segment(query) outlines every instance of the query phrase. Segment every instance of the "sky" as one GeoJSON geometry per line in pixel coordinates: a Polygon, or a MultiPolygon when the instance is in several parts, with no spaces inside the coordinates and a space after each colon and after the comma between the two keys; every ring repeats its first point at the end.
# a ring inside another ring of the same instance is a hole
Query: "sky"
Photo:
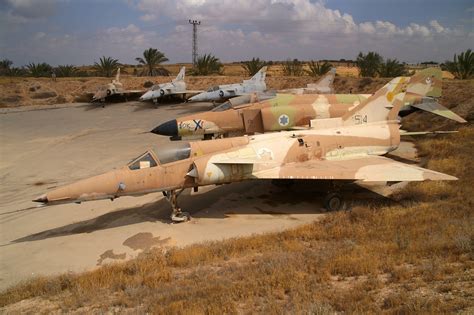
{"type": "Polygon", "coordinates": [[[302,60],[339,59],[355,59],[359,52],[376,51],[386,58],[393,58],[409,63],[452,60],[454,54],[474,48],[474,2],[470,0],[231,0],[0,0],[0,59],[11,59],[17,67],[33,62],[46,62],[54,66],[63,64],[84,65],[92,64],[102,56],[110,56],[122,63],[135,64],[135,58],[141,56],[144,50],[150,47],[156,48],[164,53],[171,63],[191,62],[192,26],[188,23],[189,19],[202,21],[198,28],[198,54],[211,53],[225,62],[246,60],[256,57],[266,60],[283,60],[296,58],[302,60]]]}

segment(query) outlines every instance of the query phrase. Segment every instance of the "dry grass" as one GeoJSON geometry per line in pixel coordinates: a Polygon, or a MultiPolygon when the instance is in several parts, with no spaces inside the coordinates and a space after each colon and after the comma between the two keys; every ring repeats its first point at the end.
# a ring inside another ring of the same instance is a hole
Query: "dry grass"
{"type": "Polygon", "coordinates": [[[335,312],[360,313],[443,313],[460,312],[471,313],[474,309],[474,184],[474,127],[469,125],[460,129],[458,134],[421,138],[417,143],[421,155],[429,168],[460,177],[458,182],[434,182],[412,183],[397,195],[394,202],[381,205],[377,202],[356,206],[349,211],[331,213],[321,221],[283,232],[175,248],[165,253],[157,250],[150,251],[131,261],[105,266],[93,271],[80,274],[67,274],[56,277],[34,279],[11,288],[0,294],[0,304],[5,312],[50,312],[54,311],[105,312],[131,311],[169,314],[220,313],[304,313],[331,314],[335,312]]]}

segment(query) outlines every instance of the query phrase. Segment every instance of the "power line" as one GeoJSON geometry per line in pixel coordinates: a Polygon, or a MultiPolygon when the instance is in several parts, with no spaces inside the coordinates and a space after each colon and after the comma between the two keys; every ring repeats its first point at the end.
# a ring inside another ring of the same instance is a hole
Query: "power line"
{"type": "Polygon", "coordinates": [[[193,33],[192,52],[192,59],[193,65],[195,65],[197,60],[198,53],[197,40],[197,26],[201,24],[201,21],[193,20],[189,20],[188,22],[193,25],[193,33]]]}

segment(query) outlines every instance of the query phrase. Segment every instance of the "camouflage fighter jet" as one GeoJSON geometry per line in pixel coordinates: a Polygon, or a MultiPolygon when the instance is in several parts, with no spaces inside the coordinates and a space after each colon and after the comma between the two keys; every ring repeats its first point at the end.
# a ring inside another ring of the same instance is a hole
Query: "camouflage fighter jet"
{"type": "Polygon", "coordinates": [[[279,90],[278,93],[286,93],[298,95],[305,94],[329,94],[334,92],[333,85],[334,79],[336,72],[336,68],[333,68],[316,83],[308,84],[306,88],[299,88],[279,90]]]}
{"type": "Polygon", "coordinates": [[[53,190],[33,200],[48,205],[104,199],[113,199],[123,196],[135,196],[161,191],[172,206],[172,220],[177,222],[189,220],[189,215],[181,210],[178,205],[178,197],[184,189],[202,186],[235,182],[246,180],[277,179],[330,181],[335,188],[325,197],[325,207],[329,210],[339,210],[343,202],[342,197],[336,188],[346,182],[386,182],[440,180],[457,180],[452,176],[396,161],[383,156],[399,147],[400,135],[398,113],[407,99],[413,98],[417,99],[431,93],[437,88],[435,83],[441,78],[441,71],[430,71],[414,76],[405,90],[405,79],[401,79],[395,84],[386,86],[339,118],[332,118],[313,120],[311,129],[205,141],[170,143],[176,146],[173,150],[150,150],[141,155],[122,168],[100,175],[79,181],[53,190]]]}
{"type": "Polygon", "coordinates": [[[123,85],[120,81],[120,68],[118,68],[115,79],[110,83],[104,86],[99,87],[97,91],[92,98],[92,102],[104,102],[109,99],[116,97],[126,97],[124,98],[132,97],[136,97],[143,94],[144,90],[124,90],[123,85]]]}
{"type": "Polygon", "coordinates": [[[170,96],[182,96],[183,100],[186,100],[186,95],[193,95],[201,93],[203,91],[195,90],[186,90],[186,84],[184,80],[185,76],[185,67],[182,67],[179,72],[175,79],[170,83],[156,84],[148,91],[140,97],[139,101],[145,101],[152,100],[155,104],[159,98],[170,96]]]}
{"type": "Polygon", "coordinates": [[[208,91],[201,93],[190,98],[188,101],[193,102],[221,102],[234,97],[252,93],[255,92],[262,92],[266,90],[266,85],[265,80],[267,67],[263,66],[250,80],[245,80],[241,83],[230,84],[224,85],[214,86],[208,89],[208,91]]]}
{"type": "MultiPolygon", "coordinates": [[[[310,121],[314,119],[341,117],[353,108],[369,98],[371,94],[328,94],[324,95],[312,94],[295,95],[291,94],[277,94],[277,97],[261,102],[245,104],[233,107],[225,103],[208,112],[196,113],[165,122],[151,131],[156,134],[170,136],[172,140],[178,140],[182,138],[199,138],[209,139],[226,135],[232,136],[294,129],[307,127],[310,121]]],[[[441,97],[441,81],[437,80],[434,84],[432,92],[424,96],[420,96],[416,99],[411,98],[406,101],[398,115],[403,117],[417,110],[424,110],[462,123],[466,122],[463,118],[438,103],[435,99],[441,97]]],[[[410,78],[404,77],[392,79],[384,88],[388,88],[393,85],[397,85],[399,81],[410,82],[410,78]]]]}

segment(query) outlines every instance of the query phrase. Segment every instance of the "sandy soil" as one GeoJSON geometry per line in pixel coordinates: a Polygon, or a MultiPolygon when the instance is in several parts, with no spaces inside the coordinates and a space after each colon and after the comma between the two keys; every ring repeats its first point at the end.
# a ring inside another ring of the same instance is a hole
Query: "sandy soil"
{"type": "MultiPolygon", "coordinates": [[[[170,207],[159,193],[138,197],[124,197],[113,201],[103,201],[46,207],[37,207],[31,200],[51,188],[121,166],[144,151],[151,145],[156,147],[169,142],[166,137],[160,137],[147,132],[158,124],[180,115],[208,109],[210,105],[204,103],[167,105],[156,108],[149,104],[130,102],[103,107],[86,104],[69,104],[62,106],[33,106],[0,110],[0,142],[2,148],[0,162],[0,289],[32,276],[89,269],[104,263],[130,258],[151,247],[183,246],[192,243],[284,229],[315,220],[325,214],[322,208],[322,193],[310,185],[302,183],[290,190],[275,187],[268,181],[246,182],[207,188],[194,195],[186,191],[181,197],[181,207],[192,214],[193,221],[183,224],[171,224],[169,219],[170,207]]],[[[378,198],[361,189],[353,198],[378,198]]],[[[409,156],[413,155],[413,147],[409,143],[400,150],[409,156]]]]}

